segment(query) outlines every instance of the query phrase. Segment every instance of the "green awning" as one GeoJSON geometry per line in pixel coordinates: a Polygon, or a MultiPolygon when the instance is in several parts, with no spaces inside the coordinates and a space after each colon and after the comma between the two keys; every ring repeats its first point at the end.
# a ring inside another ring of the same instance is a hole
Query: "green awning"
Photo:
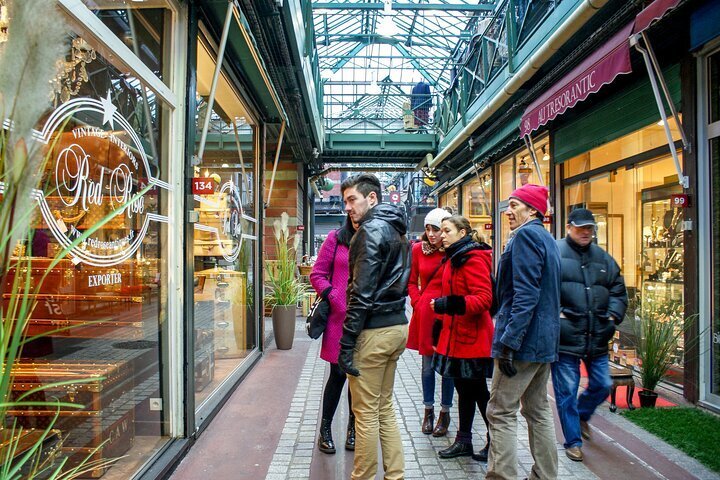
{"type": "MultiPolygon", "coordinates": [[[[646,74],[642,80],[600,102],[596,107],[592,108],[568,124],[556,129],[552,145],[554,162],[560,163],[658,121],[660,116],[649,79],[646,74]]],[[[680,111],[681,101],[680,65],[674,65],[663,70],[663,74],[674,103],[680,111]]]]}
{"type": "Polygon", "coordinates": [[[519,137],[519,132],[517,126],[521,122],[522,112],[519,113],[519,114],[505,122],[503,126],[492,134],[479,145],[473,155],[473,162],[477,163],[497,149],[517,140],[519,137]]]}
{"type": "MultiPolygon", "coordinates": [[[[243,77],[256,105],[269,123],[279,123],[283,120],[287,122],[287,116],[276,92],[258,49],[246,18],[241,10],[237,6],[234,10],[234,19],[230,27],[226,49],[226,58],[243,77]]],[[[201,7],[205,12],[215,31],[221,33],[229,2],[222,1],[220,2],[202,2],[201,7]]]]}

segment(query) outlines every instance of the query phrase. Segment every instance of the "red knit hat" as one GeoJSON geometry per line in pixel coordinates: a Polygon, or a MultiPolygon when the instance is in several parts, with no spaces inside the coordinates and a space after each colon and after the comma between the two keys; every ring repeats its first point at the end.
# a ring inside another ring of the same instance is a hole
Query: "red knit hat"
{"type": "Polygon", "coordinates": [[[544,216],[550,208],[548,194],[549,196],[549,191],[547,187],[533,184],[526,184],[512,192],[509,198],[516,198],[530,207],[536,210],[544,216]]]}

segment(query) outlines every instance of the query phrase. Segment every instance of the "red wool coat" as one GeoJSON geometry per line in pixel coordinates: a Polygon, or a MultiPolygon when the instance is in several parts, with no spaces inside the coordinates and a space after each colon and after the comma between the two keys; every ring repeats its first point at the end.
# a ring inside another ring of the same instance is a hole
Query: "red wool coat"
{"type": "Polygon", "coordinates": [[[441,294],[438,296],[448,296],[452,295],[465,297],[465,314],[452,315],[448,314],[439,315],[442,319],[443,325],[436,350],[438,354],[453,358],[477,358],[490,357],[494,328],[489,311],[492,303],[492,284],[490,276],[492,263],[491,250],[472,250],[464,254],[469,257],[466,262],[459,267],[454,267],[448,261],[443,273],[441,294]]]}
{"type": "Polygon", "coordinates": [[[408,288],[413,314],[410,322],[407,345],[408,349],[416,350],[422,355],[432,356],[434,352],[432,344],[432,326],[435,318],[441,317],[430,308],[430,301],[440,296],[443,271],[442,261],[445,257],[444,253],[437,251],[428,255],[424,254],[422,250],[422,242],[413,244],[411,267],[408,288]]]}

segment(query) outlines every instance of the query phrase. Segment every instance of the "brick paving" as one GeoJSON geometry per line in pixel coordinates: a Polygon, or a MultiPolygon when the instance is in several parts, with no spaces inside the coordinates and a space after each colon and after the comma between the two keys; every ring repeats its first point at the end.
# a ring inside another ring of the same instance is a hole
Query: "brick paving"
{"type": "MultiPolygon", "coordinates": [[[[450,431],[448,437],[438,438],[420,433],[420,426],[423,409],[420,378],[421,358],[416,352],[406,351],[399,360],[394,397],[405,455],[406,479],[447,479],[484,478],[486,464],[467,457],[445,460],[438,459],[437,452],[451,444],[456,431],[457,407],[452,408],[450,431]]],[[[327,363],[318,357],[320,342],[313,342],[308,352],[279,442],[265,480],[309,480],[314,455],[325,456],[315,449],[319,413],[327,363]]],[[[562,446],[558,443],[559,472],[558,479],[581,479],[585,480],[598,478],[584,464],[572,462],[565,457],[562,446]]],[[[532,462],[524,419],[519,415],[518,437],[519,478],[528,477],[532,462]]],[[[479,413],[474,424],[473,437],[476,450],[483,447],[485,439],[485,426],[479,413]]],[[[336,434],[335,438],[338,449],[338,456],[342,455],[342,437],[336,434]]],[[[334,420],[336,424],[345,425],[346,417],[334,420]]],[[[436,401],[439,406],[439,386],[436,401]]],[[[338,412],[346,412],[340,408],[338,412]]]]}

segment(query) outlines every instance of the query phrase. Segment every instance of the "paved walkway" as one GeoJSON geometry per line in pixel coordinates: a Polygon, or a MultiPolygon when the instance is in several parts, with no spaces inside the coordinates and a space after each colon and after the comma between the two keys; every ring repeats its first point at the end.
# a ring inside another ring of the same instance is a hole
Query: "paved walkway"
{"type": "MultiPolygon", "coordinates": [[[[205,478],[242,480],[265,478],[269,480],[338,480],[350,478],[353,454],[342,449],[348,410],[346,398],[342,397],[333,427],[338,453],[334,455],[321,454],[315,447],[327,363],[318,358],[320,342],[307,340],[299,320],[295,344],[291,351],[279,351],[271,348],[245,379],[172,476],[176,480],[205,478]]],[[[593,422],[593,440],[585,445],[586,460],[582,463],[571,462],[564,454],[560,429],[556,424],[560,479],[716,479],[720,478],[689,457],[634,426],[616,414],[609,413],[606,406],[601,406],[593,422]]],[[[395,401],[405,454],[406,479],[483,479],[486,465],[467,457],[440,461],[436,452],[451,444],[456,431],[457,411],[453,406],[449,436],[442,439],[424,435],[419,431],[423,410],[420,380],[420,355],[409,350],[400,357],[395,388],[395,401]]],[[[519,478],[526,478],[532,465],[525,422],[520,416],[519,429],[519,478]]],[[[478,413],[473,434],[476,451],[484,445],[485,427],[478,413]]]]}

